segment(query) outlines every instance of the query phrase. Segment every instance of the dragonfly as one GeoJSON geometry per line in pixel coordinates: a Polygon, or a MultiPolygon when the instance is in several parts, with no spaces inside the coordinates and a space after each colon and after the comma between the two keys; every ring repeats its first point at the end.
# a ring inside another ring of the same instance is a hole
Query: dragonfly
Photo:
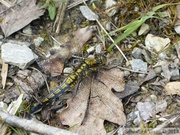
{"type": "Polygon", "coordinates": [[[84,59],[84,60],[78,68],[63,81],[61,85],[59,85],[56,89],[51,92],[38,103],[33,107],[31,107],[30,112],[32,114],[37,112],[44,107],[51,103],[56,99],[57,99],[69,90],[75,86],[80,79],[84,78],[92,72],[96,70],[97,70],[98,67],[105,64],[106,63],[106,59],[105,55],[101,54],[97,55],[96,54],[94,58],[88,58],[84,59]]]}

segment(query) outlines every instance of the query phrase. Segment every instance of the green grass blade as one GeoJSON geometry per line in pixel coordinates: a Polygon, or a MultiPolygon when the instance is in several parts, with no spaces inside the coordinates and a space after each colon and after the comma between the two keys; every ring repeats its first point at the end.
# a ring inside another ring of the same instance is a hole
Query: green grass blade
{"type": "Polygon", "coordinates": [[[141,23],[135,23],[137,24],[133,25],[134,26],[129,28],[125,31],[124,32],[124,33],[115,40],[113,44],[111,44],[111,45],[107,50],[109,53],[111,50],[115,45],[116,44],[125,38],[137,29],[141,26],[141,23]]]}
{"type": "Polygon", "coordinates": [[[171,6],[180,4],[180,2],[176,3],[174,3],[162,4],[157,6],[153,8],[152,7],[152,11],[156,12],[158,10],[162,8],[167,6],[171,6]]]}

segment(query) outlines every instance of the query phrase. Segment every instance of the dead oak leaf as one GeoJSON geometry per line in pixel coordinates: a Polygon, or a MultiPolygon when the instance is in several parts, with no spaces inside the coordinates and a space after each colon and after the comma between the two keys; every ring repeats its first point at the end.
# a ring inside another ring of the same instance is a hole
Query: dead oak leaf
{"type": "Polygon", "coordinates": [[[90,107],[89,107],[91,111],[90,110],[89,114],[102,119],[107,120],[111,122],[115,123],[119,125],[124,125],[126,121],[126,119],[123,111],[124,111],[122,102],[120,100],[110,89],[100,82],[96,81],[93,82],[93,83],[91,95],[90,107]]]}
{"type": "Polygon", "coordinates": [[[24,1],[19,3],[17,7],[19,7],[15,9],[14,8],[15,12],[12,12],[12,11],[7,14],[6,15],[1,24],[0,25],[5,36],[6,37],[7,37],[17,31],[21,29],[27,25],[32,21],[36,19],[40,16],[43,15],[44,11],[39,8],[40,7],[36,5],[36,0],[24,0],[24,1]]]}
{"type": "Polygon", "coordinates": [[[69,125],[70,127],[76,125],[81,125],[82,122],[85,116],[85,114],[87,107],[88,101],[90,90],[90,86],[89,79],[87,80],[82,81],[87,84],[85,85],[79,86],[78,93],[75,97],[68,100],[67,103],[67,107],[64,111],[59,114],[59,116],[58,116],[63,125],[69,125]]]}
{"type": "Polygon", "coordinates": [[[118,68],[115,68],[110,70],[105,70],[99,71],[102,73],[98,75],[98,79],[105,84],[108,88],[108,89],[112,89],[112,87],[115,91],[120,92],[124,90],[124,86],[125,86],[123,75],[124,77],[124,72],[123,72],[119,69],[118,68]]]}
{"type": "Polygon", "coordinates": [[[75,132],[80,134],[81,135],[98,135],[96,134],[100,135],[104,135],[106,134],[106,130],[104,128],[103,123],[104,125],[104,120],[102,119],[100,119],[91,115],[87,116],[86,122],[81,125],[75,126],[72,128],[71,129],[72,132],[75,132]]]}
{"type": "MultiPolygon", "coordinates": [[[[91,79],[84,80],[82,85],[78,90],[78,94],[73,99],[69,100],[68,105],[68,107],[62,112],[58,115],[58,117],[61,121],[63,125],[68,125],[71,127],[70,130],[77,132],[81,134],[105,134],[104,123],[105,120],[115,123],[119,125],[123,125],[126,123],[126,119],[125,115],[123,111],[123,106],[121,102],[118,97],[115,96],[111,90],[111,89],[113,85],[116,85],[121,82],[119,82],[119,77],[122,80],[121,85],[124,86],[124,83],[123,76],[119,76],[117,75],[112,82],[112,83],[114,83],[108,86],[103,81],[99,81],[95,79],[91,84],[90,81],[91,79]],[[91,95],[88,94],[91,93],[91,95]]],[[[107,74],[105,76],[111,75],[112,71],[107,71],[105,72],[101,72],[100,71],[99,76],[103,77],[103,74],[107,74]]],[[[114,69],[112,70],[116,70],[118,69],[114,69]]]]}

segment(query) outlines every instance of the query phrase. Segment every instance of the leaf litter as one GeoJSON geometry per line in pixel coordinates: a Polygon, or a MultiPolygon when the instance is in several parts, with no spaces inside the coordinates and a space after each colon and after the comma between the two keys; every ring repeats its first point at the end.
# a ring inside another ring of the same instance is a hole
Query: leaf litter
{"type": "Polygon", "coordinates": [[[41,8],[37,5],[36,4],[36,0],[18,0],[17,3],[17,5],[13,7],[14,12],[13,12],[10,10],[7,14],[6,12],[5,16],[0,16],[4,18],[3,19],[2,23],[0,23],[0,25],[5,36],[6,37],[7,37],[21,29],[27,25],[32,21],[38,18],[45,13],[44,12],[44,11],[40,9],[41,8]]]}
{"type": "MultiPolygon", "coordinates": [[[[41,66],[42,65],[44,72],[49,73],[50,73],[52,77],[54,77],[60,75],[61,75],[62,72],[64,67],[64,62],[68,59],[73,55],[78,55],[82,50],[78,48],[82,48],[85,44],[92,36],[93,31],[95,31],[95,26],[86,26],[88,27],[81,28],[74,32],[74,37],[69,39],[69,40],[64,43],[60,44],[59,42],[54,39],[57,43],[56,42],[57,46],[53,47],[50,51],[51,55],[49,58],[45,60],[40,62],[41,66]]],[[[61,38],[60,40],[62,41],[61,38]]]]}
{"type": "Polygon", "coordinates": [[[91,79],[86,79],[83,83],[78,89],[78,91],[77,95],[73,98],[69,99],[67,102],[67,107],[62,113],[58,114],[58,117],[61,121],[63,125],[67,125],[70,126],[70,130],[76,132],[80,134],[104,134],[107,132],[104,128],[104,121],[106,120],[115,123],[119,125],[124,125],[126,122],[126,118],[124,112],[123,106],[121,101],[114,93],[113,95],[112,88],[113,88],[117,91],[123,91],[124,89],[123,85],[124,87],[123,72],[118,69],[110,69],[112,70],[103,71],[99,73],[98,72],[98,77],[93,79],[91,83],[91,79]],[[116,73],[116,77],[115,75],[112,82],[112,73],[116,73]],[[122,87],[118,87],[119,84],[122,87]],[[108,81],[106,80],[110,80],[110,82],[108,81]]]}
{"type": "MultiPolygon", "coordinates": [[[[135,23],[129,23],[132,25],[125,25],[143,13],[145,8],[140,9],[138,3],[130,5],[135,10],[133,10],[126,6],[123,7],[123,2],[119,7],[119,3],[111,8],[118,6],[121,15],[117,14],[111,17],[113,23],[115,23],[115,26],[120,27],[119,31],[123,30],[125,34],[123,38],[127,37],[128,45],[125,43],[126,39],[121,42],[121,45],[133,50],[134,44],[140,49],[141,54],[136,55],[140,59],[147,63],[147,67],[148,75],[138,72],[134,73],[132,70],[128,70],[128,64],[123,63],[123,58],[117,57],[115,49],[111,51],[108,55],[114,54],[113,59],[119,61],[115,64],[111,61],[111,65],[120,65],[124,67],[119,68],[124,70],[126,84],[123,92],[122,90],[124,86],[116,75],[116,70],[112,77],[109,73],[106,77],[101,77],[101,74],[106,74],[107,70],[100,71],[96,78],[92,79],[83,79],[79,86],[79,90],[77,92],[77,96],[68,100],[66,108],[59,110],[58,119],[56,119],[59,123],[61,119],[64,125],[70,125],[70,130],[81,133],[94,134],[100,133],[101,134],[106,134],[107,128],[105,132],[104,125],[105,121],[110,121],[119,125],[124,125],[127,130],[133,127],[141,128],[143,123],[143,128],[156,127],[166,116],[170,114],[171,120],[171,116],[178,113],[179,107],[179,91],[178,87],[179,79],[178,81],[179,73],[179,45],[173,41],[178,41],[179,36],[169,28],[173,27],[168,24],[165,25],[163,21],[154,18],[147,22],[150,27],[148,34],[154,34],[150,37],[163,37],[162,40],[168,37],[171,41],[168,46],[164,47],[156,45],[148,49],[144,44],[144,36],[148,36],[145,34],[142,38],[133,34],[135,41],[130,43],[129,37],[125,36],[131,33],[129,28],[134,24],[141,23],[150,18],[158,16],[155,12],[158,9],[168,5],[168,4],[158,6],[153,9],[149,17],[145,15],[146,18],[135,21],[135,23]],[[131,112],[135,114],[135,117],[127,117],[127,122],[123,112],[121,100],[118,98],[122,98],[125,105],[124,109],[128,116],[131,112]],[[176,44],[176,49],[169,51],[165,48],[174,47],[176,44]],[[143,40],[143,42],[134,42],[138,39],[143,40]],[[119,115],[121,114],[123,116],[121,121],[119,115]],[[118,82],[123,86],[117,86],[118,82]],[[116,20],[114,18],[119,18],[120,21],[116,20]],[[117,90],[117,88],[122,88],[121,90],[117,90]],[[136,111],[134,113],[133,111],[135,107],[136,111]],[[129,29],[128,33],[125,32],[129,29]],[[159,54],[163,52],[161,56],[159,54]],[[112,83],[115,86],[111,86],[112,83]],[[108,82],[105,81],[107,78],[108,82]],[[142,120],[141,113],[143,117],[142,120]],[[115,92],[120,91],[122,92],[115,92]]],[[[68,42],[60,45],[60,49],[55,50],[55,53],[49,58],[56,60],[61,57],[67,59],[73,55],[73,45],[79,46],[74,49],[80,51],[79,41],[70,39],[68,42]],[[64,47],[68,55],[62,55],[63,47],[64,47]]],[[[64,64],[62,59],[59,66],[56,62],[48,67],[57,67],[62,69],[61,64],[64,64]]],[[[24,80],[28,81],[24,79],[19,80],[15,82],[18,82],[22,83],[21,87],[28,89],[26,85],[24,85],[24,80]]],[[[91,46],[91,43],[96,44],[98,39],[94,38],[89,43],[91,46]]],[[[4,99],[7,101],[16,94],[10,92],[10,97],[4,99]]],[[[97,15],[100,17],[99,22],[106,18],[100,14],[97,15]]],[[[36,96],[38,92],[42,95],[47,95],[41,91],[35,91],[36,96]]],[[[149,8],[155,5],[147,2],[149,8]]],[[[175,121],[170,127],[177,127],[175,121]]],[[[112,36],[115,40],[120,33],[112,36]]],[[[122,38],[118,38],[115,43],[122,40],[122,38]]],[[[136,58],[130,57],[128,56],[128,60],[136,58]]],[[[58,76],[62,71],[58,69],[58,76]]],[[[34,77],[38,80],[42,80],[42,78],[34,77]]],[[[112,27],[108,30],[112,30],[117,28],[112,27]]],[[[86,23],[84,20],[80,27],[86,23]]],[[[64,24],[69,24],[67,20],[64,24]]],[[[52,23],[47,23],[48,27],[52,23]]],[[[109,43],[109,41],[107,40],[103,42],[109,43]]],[[[56,69],[50,68],[51,71],[56,69]]],[[[97,22],[93,22],[92,26],[97,22]]],[[[76,24],[76,28],[80,26],[76,24]]],[[[83,47],[85,45],[81,42],[83,47]]],[[[19,33],[15,34],[19,36],[19,33]]],[[[167,116],[166,120],[169,119],[167,116]]],[[[47,32],[49,29],[46,29],[47,32]]],[[[95,10],[91,10],[96,12],[95,10]]],[[[52,109],[51,113],[53,113],[52,109]]],[[[61,127],[65,126],[58,126],[61,127]]]]}

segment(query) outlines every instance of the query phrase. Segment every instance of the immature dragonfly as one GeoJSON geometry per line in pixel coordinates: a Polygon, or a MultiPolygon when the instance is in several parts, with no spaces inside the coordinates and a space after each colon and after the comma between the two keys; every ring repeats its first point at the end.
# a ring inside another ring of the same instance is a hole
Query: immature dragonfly
{"type": "Polygon", "coordinates": [[[85,77],[93,71],[98,67],[101,65],[104,65],[106,61],[106,59],[104,55],[96,55],[95,58],[86,58],[75,72],[70,75],[63,81],[61,85],[58,86],[55,90],[51,92],[44,98],[35,106],[31,108],[30,113],[35,113],[43,107],[53,102],[53,100],[58,98],[77,84],[78,80],[79,80],[85,77]]]}

